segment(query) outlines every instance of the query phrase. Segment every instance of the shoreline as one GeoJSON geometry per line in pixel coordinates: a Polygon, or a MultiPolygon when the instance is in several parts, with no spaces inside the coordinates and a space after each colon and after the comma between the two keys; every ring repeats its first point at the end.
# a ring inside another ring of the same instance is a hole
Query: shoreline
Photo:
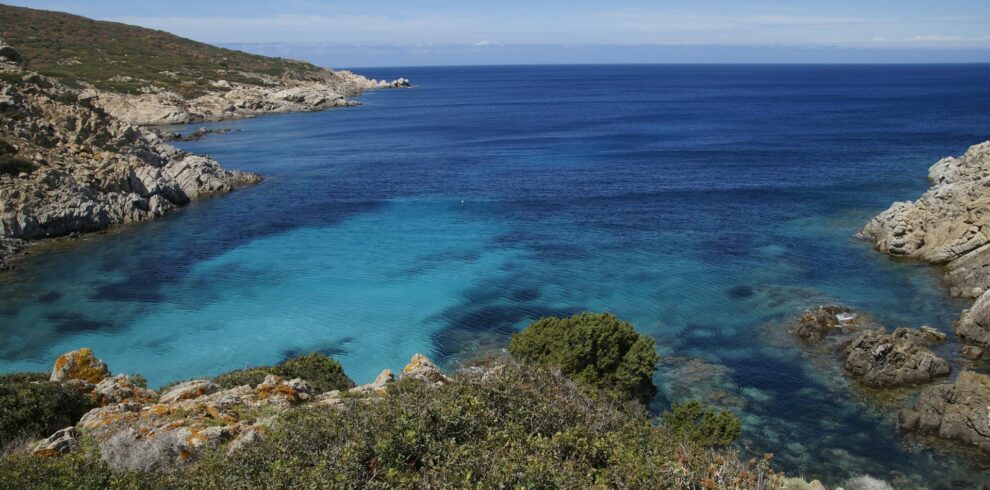
{"type": "Polygon", "coordinates": [[[350,72],[336,72],[324,68],[325,79],[301,81],[273,81],[270,87],[250,87],[221,80],[216,86],[228,89],[186,101],[168,90],[136,96],[88,89],[72,89],[52,79],[21,68],[21,60],[0,59],[0,74],[14,81],[2,106],[4,114],[16,114],[1,121],[0,128],[10,141],[0,155],[35,168],[18,174],[0,174],[0,274],[14,270],[25,258],[50,248],[37,246],[53,241],[70,243],[82,236],[156,219],[192,202],[260,183],[264,177],[253,173],[226,170],[215,159],[178,149],[157,126],[218,122],[275,114],[322,111],[331,108],[361,105],[351,98],[375,89],[410,87],[404,77],[390,82],[373,80],[350,72]],[[55,128],[55,137],[37,134],[32,128],[39,126],[55,128]]]}

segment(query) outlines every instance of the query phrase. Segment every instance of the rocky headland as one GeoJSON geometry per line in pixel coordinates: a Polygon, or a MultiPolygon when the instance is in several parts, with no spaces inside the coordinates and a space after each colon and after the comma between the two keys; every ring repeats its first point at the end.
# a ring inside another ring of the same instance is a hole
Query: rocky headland
{"type": "MultiPolygon", "coordinates": [[[[0,5],[0,270],[11,267],[11,259],[32,242],[102,230],[118,225],[154,219],[190,202],[262,181],[258,174],[226,170],[212,158],[184,152],[166,142],[171,137],[145,125],[214,121],[283,112],[313,111],[358,104],[349,98],[371,89],[409,86],[409,80],[377,81],[346,71],[332,70],[297,61],[263,57],[205,45],[156,31],[58,13],[0,5]]],[[[196,138],[208,133],[205,129],[180,139],[196,138]]]]}
{"type": "Polygon", "coordinates": [[[55,79],[24,70],[8,56],[0,61],[0,165],[0,265],[27,242],[105,229],[115,225],[142,221],[161,216],[194,200],[259,182],[260,176],[250,173],[225,170],[214,159],[185,152],[165,143],[157,134],[115,117],[96,104],[93,96],[70,89],[55,79]]]}

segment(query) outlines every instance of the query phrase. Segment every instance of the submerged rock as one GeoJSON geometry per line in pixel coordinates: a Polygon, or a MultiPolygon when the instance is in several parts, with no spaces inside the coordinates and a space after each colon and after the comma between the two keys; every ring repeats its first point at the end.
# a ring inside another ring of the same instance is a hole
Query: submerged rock
{"type": "Polygon", "coordinates": [[[898,425],[902,430],[911,431],[964,443],[990,453],[990,376],[966,370],[961,373],[954,383],[943,384],[926,388],[922,393],[914,408],[902,410],[898,415],[898,425]]]}
{"type": "Polygon", "coordinates": [[[951,368],[945,360],[937,356],[924,346],[924,340],[930,337],[925,331],[899,328],[889,335],[882,330],[864,332],[851,342],[845,350],[844,367],[851,375],[863,384],[874,387],[890,387],[929,382],[934,378],[949,375],[951,368]]]}
{"type": "Polygon", "coordinates": [[[962,347],[961,352],[962,356],[968,359],[975,360],[979,359],[983,356],[984,350],[978,347],[974,346],[967,345],[962,347]]]}

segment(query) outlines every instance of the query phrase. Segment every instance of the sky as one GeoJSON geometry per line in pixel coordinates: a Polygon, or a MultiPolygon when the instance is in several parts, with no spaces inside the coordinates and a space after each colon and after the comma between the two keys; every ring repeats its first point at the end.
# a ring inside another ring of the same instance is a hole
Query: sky
{"type": "Polygon", "coordinates": [[[514,0],[376,0],[371,2],[294,0],[187,1],[133,0],[125,2],[98,0],[75,1],[57,0],[3,1],[10,4],[75,13],[89,17],[157,28],[200,41],[266,54],[304,58],[320,64],[347,67],[470,64],[704,62],[990,62],[990,0],[818,0],[694,1],[514,0]]]}

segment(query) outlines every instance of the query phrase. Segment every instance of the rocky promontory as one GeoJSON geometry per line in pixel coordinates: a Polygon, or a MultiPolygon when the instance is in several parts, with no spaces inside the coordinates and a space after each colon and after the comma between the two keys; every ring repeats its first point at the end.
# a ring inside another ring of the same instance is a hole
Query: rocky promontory
{"type": "Polygon", "coordinates": [[[943,267],[945,280],[952,296],[976,299],[973,307],[965,311],[955,327],[956,332],[963,340],[984,346],[990,346],[990,229],[990,141],[970,147],[962,156],[943,158],[929,169],[928,177],[933,186],[915,202],[897,202],[874,218],[863,228],[861,235],[870,239],[878,250],[892,256],[916,259],[943,267]]]}
{"type": "Polygon", "coordinates": [[[222,79],[211,82],[202,95],[189,99],[173,91],[150,84],[143,87],[142,92],[137,94],[120,93],[91,89],[83,92],[85,97],[91,97],[94,105],[120,120],[139,125],[172,124],[233,119],[275,113],[317,111],[334,107],[359,105],[349,98],[371,89],[407,87],[411,84],[405,79],[378,82],[345,70],[326,70],[303,79],[285,79],[257,73],[251,83],[232,82],[222,79]]]}
{"type": "Polygon", "coordinates": [[[155,133],[119,119],[103,110],[94,98],[67,87],[57,80],[24,70],[8,56],[0,65],[0,190],[0,262],[27,241],[101,230],[115,225],[142,221],[160,216],[193,200],[261,181],[256,174],[227,170],[208,157],[190,154],[167,144],[155,133]]]}

